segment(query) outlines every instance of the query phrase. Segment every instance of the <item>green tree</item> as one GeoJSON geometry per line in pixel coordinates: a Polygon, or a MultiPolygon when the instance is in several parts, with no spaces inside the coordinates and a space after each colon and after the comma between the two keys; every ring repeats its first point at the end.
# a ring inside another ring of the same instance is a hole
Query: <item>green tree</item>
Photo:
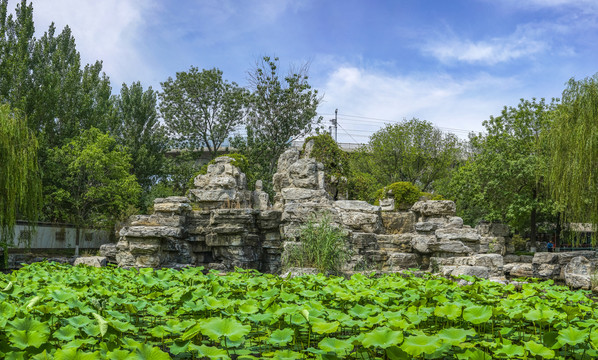
{"type": "Polygon", "coordinates": [[[417,185],[423,191],[433,190],[436,181],[447,177],[460,161],[461,151],[461,145],[457,137],[451,134],[446,134],[434,127],[430,122],[414,119],[395,124],[389,124],[372,135],[368,144],[361,151],[362,155],[354,157],[353,166],[358,172],[372,173],[380,184],[388,184],[400,181],[410,182],[417,185]]]}
{"type": "Polygon", "coordinates": [[[305,65],[283,77],[279,73],[279,59],[265,56],[249,74],[252,93],[249,97],[249,112],[246,127],[246,137],[236,137],[232,143],[235,148],[247,157],[254,173],[253,178],[262,179],[266,188],[268,188],[276,168],[279,156],[291,146],[292,142],[311,133],[315,126],[321,122],[321,117],[317,117],[317,107],[321,101],[317,91],[313,89],[308,82],[308,67],[305,65]]]}
{"type": "Polygon", "coordinates": [[[44,187],[46,214],[50,216],[49,220],[74,223],[78,228],[85,226],[100,226],[109,227],[126,215],[130,207],[136,203],[141,190],[134,175],[129,173],[131,166],[131,157],[122,146],[118,145],[115,139],[95,128],[91,128],[62,147],[52,149],[49,154],[50,172],[43,175],[53,177],[52,185],[44,187]]]}
{"type": "Polygon", "coordinates": [[[550,156],[549,166],[547,171],[551,194],[563,216],[562,220],[566,222],[589,222],[596,226],[598,222],[598,73],[593,76],[580,80],[570,79],[562,95],[562,101],[555,113],[555,119],[547,140],[550,156]]]}
{"type": "Polygon", "coordinates": [[[41,206],[41,181],[37,158],[38,144],[35,137],[26,125],[26,121],[18,111],[13,111],[7,104],[0,104],[0,242],[4,255],[4,268],[7,261],[7,245],[12,242],[16,220],[18,216],[31,221],[35,221],[41,206]]]}
{"type": "Polygon", "coordinates": [[[128,86],[123,84],[120,94],[115,100],[117,121],[115,122],[116,128],[112,131],[120,144],[125,146],[132,156],[132,171],[146,193],[162,174],[164,162],[164,154],[167,149],[167,139],[164,129],[159,122],[157,112],[157,96],[150,86],[145,92],[139,81],[128,86]]]}
{"type": "Polygon", "coordinates": [[[212,158],[216,157],[219,149],[235,127],[239,125],[243,119],[244,115],[245,90],[233,83],[226,82],[222,76],[222,71],[215,69],[199,71],[196,67],[191,67],[188,72],[178,72],[175,79],[170,78],[166,81],[161,83],[163,90],[160,94],[160,109],[169,132],[177,141],[180,148],[199,149],[206,147],[210,153],[212,158]]]}
{"type": "Polygon", "coordinates": [[[456,172],[447,188],[442,190],[444,195],[456,200],[460,215],[472,225],[481,220],[505,222],[518,232],[529,232],[532,244],[536,241],[537,223],[541,220],[550,220],[553,209],[552,203],[548,198],[543,174],[546,166],[547,152],[541,140],[550,128],[552,112],[555,103],[547,104],[544,99],[522,100],[517,107],[505,107],[499,117],[492,117],[483,123],[486,129],[486,134],[472,135],[469,140],[473,150],[466,164],[456,172]]]}

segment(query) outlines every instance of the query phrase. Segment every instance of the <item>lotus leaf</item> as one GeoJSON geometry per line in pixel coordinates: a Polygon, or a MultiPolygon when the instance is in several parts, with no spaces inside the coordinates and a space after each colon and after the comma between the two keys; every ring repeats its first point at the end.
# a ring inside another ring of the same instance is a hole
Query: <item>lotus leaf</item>
{"type": "Polygon", "coordinates": [[[555,352],[552,350],[545,347],[544,346],[533,341],[529,341],[524,343],[525,345],[525,349],[527,349],[531,354],[535,356],[539,356],[543,358],[551,359],[555,357],[555,352]]]}
{"type": "Polygon", "coordinates": [[[318,343],[318,347],[323,350],[327,352],[333,352],[339,354],[350,352],[353,348],[353,344],[347,340],[338,340],[340,339],[326,337],[318,343]]]}
{"type": "Polygon", "coordinates": [[[284,346],[285,345],[293,340],[294,331],[293,330],[289,328],[284,328],[286,329],[280,329],[273,331],[268,340],[269,343],[272,344],[280,346],[284,346]]]}
{"type": "Polygon", "coordinates": [[[585,342],[589,335],[589,330],[580,330],[572,326],[566,328],[559,331],[559,335],[557,339],[559,343],[563,344],[574,345],[585,342]]]}
{"type": "Polygon", "coordinates": [[[421,335],[412,336],[406,337],[404,343],[399,347],[407,353],[414,356],[418,356],[423,353],[428,354],[434,353],[441,343],[441,339],[437,336],[421,335]]]}
{"type": "Polygon", "coordinates": [[[472,306],[464,308],[463,313],[463,319],[477,325],[488,321],[492,316],[492,308],[489,306],[472,306]]]}
{"type": "Polygon", "coordinates": [[[362,341],[362,345],[367,348],[372,347],[377,347],[385,349],[389,347],[394,345],[398,345],[403,339],[403,333],[399,331],[394,331],[386,327],[380,327],[370,332],[365,334],[362,341]]]}
{"type": "Polygon", "coordinates": [[[98,352],[89,353],[81,351],[76,348],[64,348],[57,350],[54,356],[54,360],[99,360],[100,357],[98,352]]]}
{"type": "Polygon", "coordinates": [[[231,318],[211,318],[201,323],[201,332],[212,340],[217,341],[225,336],[233,341],[239,340],[249,333],[251,329],[250,325],[245,325],[231,318]]]}

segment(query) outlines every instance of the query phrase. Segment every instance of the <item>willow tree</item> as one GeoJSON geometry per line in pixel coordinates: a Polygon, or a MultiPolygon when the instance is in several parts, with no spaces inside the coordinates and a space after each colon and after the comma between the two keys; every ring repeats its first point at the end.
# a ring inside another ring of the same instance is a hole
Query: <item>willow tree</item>
{"type": "Polygon", "coordinates": [[[598,73],[593,76],[578,81],[570,79],[562,95],[562,102],[558,109],[548,140],[551,155],[548,178],[552,195],[559,205],[562,215],[562,222],[589,222],[593,224],[595,230],[598,223],[598,73]]]}
{"type": "Polygon", "coordinates": [[[41,183],[37,158],[38,144],[36,139],[28,128],[27,124],[18,111],[14,111],[7,105],[0,105],[0,246],[3,250],[4,258],[4,266],[6,266],[8,245],[12,243],[14,235],[14,226],[18,217],[34,221],[37,217],[41,202],[41,183]]]}

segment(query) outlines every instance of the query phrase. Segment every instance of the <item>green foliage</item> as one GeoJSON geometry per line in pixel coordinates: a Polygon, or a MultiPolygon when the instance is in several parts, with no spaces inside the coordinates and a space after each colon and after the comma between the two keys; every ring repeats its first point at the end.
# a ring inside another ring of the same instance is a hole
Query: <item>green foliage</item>
{"type": "Polygon", "coordinates": [[[305,151],[307,144],[313,140],[313,146],[311,150],[310,156],[323,164],[325,173],[325,182],[326,188],[334,199],[337,199],[339,191],[345,190],[348,173],[348,156],[337,144],[327,132],[319,135],[309,137],[304,140],[303,151],[305,151]]]}
{"type": "Polygon", "coordinates": [[[348,195],[349,199],[352,199],[366,201],[373,204],[376,200],[376,189],[380,189],[380,185],[377,180],[373,175],[369,173],[359,172],[355,172],[349,176],[347,185],[348,189],[348,195]]]}
{"type": "Polygon", "coordinates": [[[463,286],[454,281],[429,274],[385,274],[374,276],[355,274],[350,279],[319,274],[288,278],[240,269],[223,276],[214,272],[204,272],[202,268],[170,269],[134,269],[77,267],[45,262],[30,265],[8,274],[0,273],[0,356],[4,359],[101,359],[258,358],[313,359],[326,358],[371,359],[379,358],[402,359],[422,358],[431,359],[589,359],[598,357],[598,305],[588,291],[573,291],[549,282],[527,282],[518,287],[470,277],[471,284],[463,286]]]}
{"type": "MultiPolygon", "coordinates": [[[[19,215],[34,222],[37,218],[41,203],[41,180],[37,157],[38,145],[37,139],[27,127],[25,121],[20,112],[11,110],[9,106],[0,104],[0,245],[4,253],[3,259],[7,262],[7,245],[12,244],[14,233],[14,226],[19,215]]],[[[0,265],[5,268],[5,263],[0,265]]]]}
{"type": "Polygon", "coordinates": [[[112,135],[116,137],[118,143],[126,147],[127,151],[131,154],[132,170],[143,190],[147,192],[155,184],[156,180],[161,174],[165,160],[164,153],[167,148],[167,140],[164,129],[159,123],[156,105],[157,100],[156,94],[151,87],[144,91],[140,81],[129,85],[123,84],[119,96],[115,99],[116,109],[116,119],[115,124],[116,128],[112,131],[112,135]]]}
{"type": "Polygon", "coordinates": [[[216,156],[221,146],[235,128],[242,121],[245,114],[246,91],[235,83],[229,83],[222,78],[222,71],[217,69],[199,71],[198,68],[192,66],[188,72],[178,72],[175,79],[170,78],[166,81],[161,83],[163,90],[160,94],[160,109],[170,134],[175,139],[179,147],[194,150],[206,147],[210,153],[212,158],[216,156]]]}
{"type": "Polygon", "coordinates": [[[551,194],[558,204],[564,222],[590,222],[598,225],[598,171],[595,164],[598,153],[598,74],[578,81],[570,79],[562,95],[562,102],[555,112],[555,119],[547,140],[550,156],[547,171],[551,194]]]}
{"type": "Polygon", "coordinates": [[[377,191],[374,196],[377,201],[381,200],[390,196],[395,199],[395,210],[405,210],[411,207],[414,203],[418,201],[422,193],[416,186],[409,182],[396,182],[381,189],[377,191]]]}
{"type": "Polygon", "coordinates": [[[238,136],[231,140],[231,145],[248,158],[251,168],[247,176],[256,179],[263,179],[265,189],[271,189],[271,180],[276,168],[278,159],[283,152],[288,149],[293,141],[311,133],[313,128],[322,121],[317,115],[317,107],[320,102],[317,90],[313,90],[308,82],[308,69],[306,65],[283,77],[279,70],[279,59],[266,56],[257,63],[255,68],[250,73],[250,84],[252,91],[248,99],[249,111],[246,126],[246,137],[238,136]]]}
{"type": "Polygon", "coordinates": [[[448,176],[461,160],[461,144],[455,135],[443,133],[429,122],[415,119],[395,124],[389,124],[371,136],[368,144],[353,157],[352,162],[353,171],[373,174],[381,185],[400,181],[414,183],[424,191],[434,190],[436,182],[448,176]]]}
{"type": "Polygon", "coordinates": [[[47,214],[51,214],[53,220],[72,223],[81,226],[85,225],[108,226],[125,215],[130,205],[137,203],[141,189],[134,176],[129,173],[131,167],[130,156],[121,146],[117,145],[115,139],[106,134],[101,133],[98,129],[92,128],[63,147],[52,149],[49,154],[49,161],[53,166],[53,172],[44,174],[51,177],[52,185],[46,187],[44,191],[46,198],[47,214]]]}
{"type": "Polygon", "coordinates": [[[346,246],[346,233],[332,222],[330,214],[325,213],[318,216],[313,215],[301,229],[300,236],[300,245],[293,247],[288,255],[284,260],[284,267],[291,267],[296,266],[303,267],[315,267],[320,271],[326,273],[338,273],[349,258],[350,255],[346,246]]]}
{"type": "Polygon", "coordinates": [[[527,249],[527,239],[523,238],[520,234],[516,234],[512,237],[511,241],[516,251],[526,251],[527,249]]]}
{"type": "Polygon", "coordinates": [[[466,164],[457,171],[442,192],[456,201],[459,216],[463,217],[464,222],[473,225],[482,220],[506,223],[517,232],[529,232],[533,240],[538,222],[552,220],[553,207],[548,195],[543,174],[547,163],[547,150],[542,141],[550,127],[554,104],[548,104],[542,99],[522,100],[517,107],[505,107],[499,117],[492,117],[484,123],[487,134],[470,135],[471,152],[466,164]]]}

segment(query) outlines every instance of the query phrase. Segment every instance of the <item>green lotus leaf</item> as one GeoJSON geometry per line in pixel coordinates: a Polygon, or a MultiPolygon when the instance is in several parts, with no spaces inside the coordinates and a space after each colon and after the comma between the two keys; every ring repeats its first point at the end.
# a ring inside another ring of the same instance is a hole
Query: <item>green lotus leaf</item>
{"type": "Polygon", "coordinates": [[[423,353],[427,354],[431,354],[435,352],[437,348],[441,345],[441,340],[438,336],[420,335],[416,335],[412,336],[406,337],[403,343],[400,348],[407,353],[414,356],[418,356],[423,353]]]}
{"type": "Polygon", "coordinates": [[[130,354],[130,352],[125,350],[119,349],[115,349],[117,350],[107,352],[106,357],[107,359],[114,360],[127,360],[130,354]]]}
{"type": "Polygon", "coordinates": [[[263,322],[268,324],[273,322],[276,321],[273,314],[271,313],[266,313],[262,314],[254,314],[248,317],[248,319],[254,322],[259,323],[263,322]]]}
{"type": "Polygon", "coordinates": [[[328,322],[325,321],[317,318],[313,318],[311,322],[312,330],[314,332],[318,334],[327,334],[331,333],[336,332],[340,324],[338,321],[328,322]]]}
{"type": "Polygon", "coordinates": [[[216,341],[225,336],[234,341],[240,340],[251,331],[251,326],[243,324],[231,318],[211,318],[201,323],[201,332],[214,341],[216,341]]]}
{"type": "Polygon", "coordinates": [[[11,281],[8,282],[8,283],[2,291],[3,292],[10,292],[8,291],[12,290],[13,286],[13,282],[11,281]]]}
{"type": "Polygon", "coordinates": [[[32,356],[30,359],[33,360],[52,360],[55,358],[49,354],[48,354],[46,350],[45,350],[40,353],[32,356]]]}
{"type": "Polygon", "coordinates": [[[153,327],[149,332],[151,335],[157,338],[163,338],[169,335],[171,333],[167,330],[166,330],[164,326],[160,325],[153,327]]]}
{"type": "Polygon", "coordinates": [[[414,358],[413,357],[402,350],[397,346],[390,346],[392,347],[388,347],[385,351],[388,358],[388,359],[393,360],[411,360],[414,358]]]}
{"type": "Polygon", "coordinates": [[[116,330],[120,332],[131,332],[135,333],[138,332],[138,328],[132,324],[128,322],[124,321],[120,321],[115,319],[111,319],[109,322],[109,325],[116,330]]]}
{"type": "Polygon", "coordinates": [[[72,298],[76,297],[77,296],[72,293],[64,290],[54,290],[50,292],[50,297],[57,302],[65,302],[72,298]]]}
{"type": "Polygon", "coordinates": [[[129,356],[127,360],[170,360],[171,358],[169,355],[158,348],[148,344],[143,344],[136,348],[129,356]]]}
{"type": "Polygon", "coordinates": [[[370,308],[362,306],[363,305],[357,304],[354,307],[348,310],[348,314],[352,315],[353,317],[357,317],[363,319],[367,318],[371,313],[372,311],[370,308]]]}
{"type": "Polygon", "coordinates": [[[227,354],[226,350],[204,345],[198,346],[190,342],[189,347],[190,351],[191,350],[197,351],[199,357],[207,357],[210,359],[227,359],[229,358],[227,354]]]}
{"type": "Polygon", "coordinates": [[[196,336],[201,332],[201,328],[202,324],[201,322],[197,322],[197,323],[186,330],[181,336],[181,340],[186,341],[196,336]]]}
{"type": "Polygon", "coordinates": [[[239,312],[245,314],[252,314],[258,312],[259,310],[258,306],[254,305],[255,304],[243,303],[239,308],[239,312]]]}
{"type": "Polygon", "coordinates": [[[165,328],[172,333],[176,333],[181,332],[185,330],[196,323],[195,321],[191,320],[185,320],[181,321],[178,319],[171,319],[167,321],[166,320],[165,328]]]}
{"type": "Polygon", "coordinates": [[[362,341],[362,345],[367,348],[372,347],[377,347],[385,349],[393,345],[398,345],[403,339],[403,333],[399,331],[393,331],[386,327],[380,327],[365,334],[362,341]]]}
{"type": "Polygon", "coordinates": [[[519,345],[509,344],[504,344],[500,347],[493,351],[497,354],[502,354],[506,355],[510,357],[520,358],[524,356],[525,352],[524,347],[519,345]]]}
{"type": "Polygon", "coordinates": [[[73,340],[72,340],[67,343],[63,344],[62,347],[63,349],[72,348],[78,349],[84,345],[94,345],[97,341],[96,339],[92,338],[83,339],[81,338],[77,338],[73,340]]]}
{"type": "Polygon", "coordinates": [[[87,317],[82,315],[77,315],[79,316],[74,316],[66,319],[67,322],[71,325],[78,328],[82,328],[86,326],[91,323],[92,320],[87,317]]]}
{"type": "Polygon", "coordinates": [[[166,307],[159,304],[157,304],[148,308],[147,311],[150,314],[154,316],[161,317],[167,316],[166,315],[169,309],[166,307]]]}
{"type": "Polygon", "coordinates": [[[175,341],[170,347],[170,352],[175,355],[183,354],[183,353],[187,352],[188,346],[189,348],[190,341],[175,341]]]}
{"type": "Polygon", "coordinates": [[[72,340],[80,334],[80,330],[76,328],[69,324],[70,325],[63,326],[53,333],[53,336],[58,339],[63,341],[67,341],[67,342],[72,340]]]}
{"type": "Polygon", "coordinates": [[[28,318],[18,318],[9,322],[10,326],[15,330],[9,330],[8,333],[11,342],[19,349],[24,349],[30,346],[36,347],[36,348],[45,343],[49,336],[50,330],[46,324],[32,318],[26,317],[28,318]]]}
{"type": "Polygon", "coordinates": [[[589,330],[580,330],[572,326],[566,328],[559,331],[558,341],[562,344],[575,345],[586,341],[589,335],[589,330]]]}
{"type": "Polygon", "coordinates": [[[289,350],[279,350],[275,352],[274,353],[272,359],[285,360],[290,360],[301,359],[304,357],[301,353],[289,350]]]}
{"type": "Polygon", "coordinates": [[[457,354],[457,358],[461,360],[492,360],[492,357],[483,351],[479,349],[469,349],[464,352],[459,354],[457,354]]]}
{"type": "Polygon", "coordinates": [[[99,360],[100,356],[97,351],[92,353],[85,352],[81,351],[76,348],[61,348],[63,349],[58,349],[54,355],[54,360],[99,360]]]}
{"type": "Polygon", "coordinates": [[[464,320],[468,321],[475,325],[480,324],[486,322],[491,318],[492,314],[492,307],[485,305],[487,306],[473,306],[465,307],[463,311],[463,316],[464,320]]]}
{"type": "Polygon", "coordinates": [[[15,306],[8,302],[0,302],[0,328],[3,328],[8,320],[12,319],[15,316],[16,312],[15,306]]]}
{"type": "Polygon", "coordinates": [[[444,317],[450,320],[455,320],[461,316],[462,311],[461,307],[455,304],[444,304],[446,305],[437,306],[434,310],[434,315],[440,317],[444,317]]]}
{"type": "Polygon", "coordinates": [[[475,336],[476,333],[475,330],[471,329],[466,330],[458,328],[447,328],[449,329],[444,329],[440,331],[437,335],[442,341],[451,345],[458,345],[464,341],[467,336],[475,336]]]}
{"type": "Polygon", "coordinates": [[[323,350],[327,352],[333,352],[337,354],[345,354],[353,349],[353,344],[347,340],[338,340],[340,339],[326,337],[318,343],[318,347],[323,350]]]}
{"type": "Polygon", "coordinates": [[[555,353],[553,350],[549,349],[546,347],[533,341],[527,341],[529,342],[524,342],[525,346],[526,349],[530,351],[531,354],[535,356],[539,356],[543,358],[551,359],[555,357],[555,353]]]}
{"type": "Polygon", "coordinates": [[[294,331],[292,329],[288,328],[283,328],[285,329],[280,329],[273,331],[268,340],[269,343],[272,344],[280,346],[284,346],[285,345],[293,340],[294,331]]]}

